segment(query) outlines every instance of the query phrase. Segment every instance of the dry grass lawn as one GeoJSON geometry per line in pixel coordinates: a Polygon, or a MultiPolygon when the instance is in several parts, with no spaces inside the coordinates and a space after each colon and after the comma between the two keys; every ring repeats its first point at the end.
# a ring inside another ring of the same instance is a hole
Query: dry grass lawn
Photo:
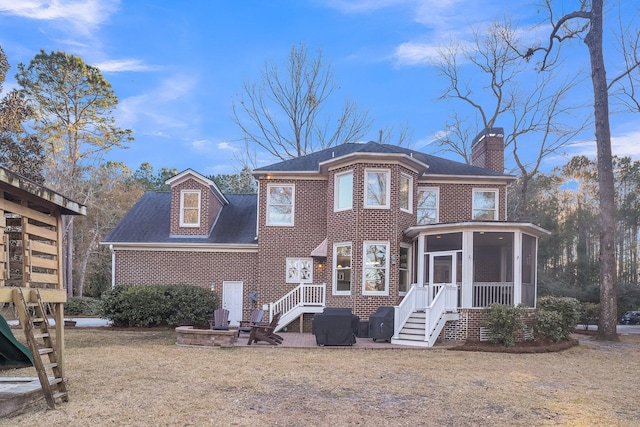
{"type": "MultiPolygon", "coordinates": [[[[374,426],[474,426],[519,425],[622,426],[635,425],[640,419],[640,406],[636,390],[640,374],[640,336],[623,337],[620,344],[607,344],[590,341],[560,353],[528,354],[524,355],[450,351],[442,349],[418,350],[414,349],[360,350],[349,348],[188,348],[175,346],[175,332],[162,330],[130,331],[102,329],[67,330],[67,374],[71,399],[55,411],[46,411],[45,401],[10,419],[0,420],[0,425],[13,426],[53,425],[58,426],[272,426],[334,426],[351,425],[374,426]]],[[[31,368],[0,373],[15,376],[36,376],[31,368]]]]}

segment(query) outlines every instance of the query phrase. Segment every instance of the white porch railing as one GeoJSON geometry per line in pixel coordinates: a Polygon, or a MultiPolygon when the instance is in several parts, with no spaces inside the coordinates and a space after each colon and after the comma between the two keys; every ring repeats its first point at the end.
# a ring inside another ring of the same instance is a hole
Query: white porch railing
{"type": "Polygon", "coordinates": [[[513,305],[514,301],[514,282],[473,282],[473,307],[483,308],[495,303],[507,305],[513,305]]]}
{"type": "Polygon", "coordinates": [[[425,339],[431,347],[438,335],[435,331],[441,323],[442,315],[446,312],[456,312],[458,301],[458,286],[455,284],[421,286],[414,284],[398,306],[395,307],[394,340],[399,337],[400,332],[412,314],[417,311],[425,311],[426,317],[425,322],[425,339]]]}
{"type": "Polygon", "coordinates": [[[296,317],[295,313],[299,311],[298,308],[303,307],[324,307],[326,302],[326,284],[305,284],[301,283],[277,301],[269,304],[269,318],[273,319],[274,314],[278,312],[282,313],[279,325],[285,325],[291,321],[290,317],[296,317]]]}

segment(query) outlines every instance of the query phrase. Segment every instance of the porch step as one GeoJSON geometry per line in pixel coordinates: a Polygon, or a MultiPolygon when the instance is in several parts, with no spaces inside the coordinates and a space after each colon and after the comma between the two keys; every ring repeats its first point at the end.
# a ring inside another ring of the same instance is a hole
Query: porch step
{"type": "Polygon", "coordinates": [[[398,338],[402,340],[413,341],[424,341],[425,336],[426,312],[413,312],[400,332],[398,338]]]}

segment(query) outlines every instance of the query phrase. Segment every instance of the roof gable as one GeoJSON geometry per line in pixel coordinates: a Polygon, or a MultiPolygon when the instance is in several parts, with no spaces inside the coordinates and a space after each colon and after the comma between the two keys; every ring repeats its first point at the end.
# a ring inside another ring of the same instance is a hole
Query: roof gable
{"type": "Polygon", "coordinates": [[[173,187],[190,179],[193,179],[210,188],[213,194],[219,199],[222,204],[229,204],[229,202],[213,180],[211,180],[195,171],[189,168],[166,180],[165,184],[171,187],[173,187]]]}

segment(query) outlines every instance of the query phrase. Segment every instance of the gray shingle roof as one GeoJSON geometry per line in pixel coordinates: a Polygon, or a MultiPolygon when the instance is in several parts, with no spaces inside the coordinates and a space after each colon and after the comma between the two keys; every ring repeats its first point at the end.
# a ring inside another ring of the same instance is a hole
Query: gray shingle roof
{"type": "Polygon", "coordinates": [[[212,244],[256,244],[257,194],[224,194],[230,203],[223,207],[211,234],[206,237],[170,237],[170,220],[171,192],[146,192],[110,233],[101,242],[106,244],[115,243],[189,243],[212,244]]]}
{"type": "Polygon", "coordinates": [[[255,169],[254,172],[317,172],[321,163],[340,157],[358,153],[367,154],[373,153],[378,154],[405,155],[429,166],[427,175],[455,175],[508,177],[508,175],[491,170],[454,161],[398,146],[373,142],[366,143],[347,143],[338,145],[297,158],[287,160],[267,166],[255,169]]]}

